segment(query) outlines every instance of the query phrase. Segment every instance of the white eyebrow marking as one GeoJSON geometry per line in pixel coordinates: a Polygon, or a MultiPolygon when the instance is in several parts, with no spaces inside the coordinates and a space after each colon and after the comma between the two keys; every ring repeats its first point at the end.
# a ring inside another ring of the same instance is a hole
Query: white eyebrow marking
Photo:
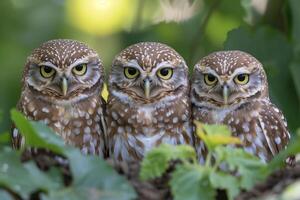
{"type": "Polygon", "coordinates": [[[172,63],[171,63],[168,61],[165,61],[158,63],[156,68],[165,67],[173,67],[172,63]]]}
{"type": "Polygon", "coordinates": [[[84,57],[84,58],[76,60],[75,62],[68,66],[70,67],[67,68],[72,68],[80,64],[87,64],[89,60],[88,57],[84,57]]]}
{"type": "Polygon", "coordinates": [[[163,62],[158,63],[156,67],[152,68],[150,75],[152,75],[156,74],[156,72],[162,68],[169,67],[173,69],[174,69],[173,65],[171,65],[173,64],[167,61],[163,61],[163,62]]]}
{"type": "Polygon", "coordinates": [[[249,74],[251,73],[247,68],[246,66],[242,66],[234,70],[234,72],[230,75],[233,77],[234,77],[238,74],[246,74],[244,73],[249,74]]]}
{"type": "Polygon", "coordinates": [[[132,67],[136,68],[140,70],[143,70],[141,66],[138,64],[137,60],[134,59],[129,61],[125,60],[121,60],[121,61],[124,66],[132,67]]]}
{"type": "Polygon", "coordinates": [[[208,66],[207,66],[203,69],[202,67],[203,71],[202,69],[201,72],[203,74],[211,74],[217,77],[219,76],[216,72],[215,70],[208,66]]]}
{"type": "Polygon", "coordinates": [[[52,63],[48,61],[49,62],[42,62],[38,64],[39,67],[43,66],[47,66],[55,69],[56,70],[58,70],[58,68],[52,63]]]}

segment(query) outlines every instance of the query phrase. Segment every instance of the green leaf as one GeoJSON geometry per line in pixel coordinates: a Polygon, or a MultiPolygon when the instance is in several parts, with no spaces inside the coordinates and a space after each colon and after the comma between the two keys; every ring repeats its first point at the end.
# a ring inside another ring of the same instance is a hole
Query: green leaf
{"type": "Polygon", "coordinates": [[[3,200],[13,200],[13,199],[10,195],[9,193],[4,190],[0,189],[0,199],[3,200]]]}
{"type": "Polygon", "coordinates": [[[267,169],[267,165],[264,163],[257,157],[244,151],[244,150],[240,148],[228,147],[230,146],[224,147],[220,146],[216,148],[216,156],[219,163],[221,162],[225,162],[228,166],[229,170],[238,174],[239,174],[240,182],[241,187],[245,189],[249,189],[259,181],[266,179],[264,178],[270,173],[267,169]]]}
{"type": "Polygon", "coordinates": [[[3,133],[1,133],[0,136],[0,144],[5,144],[9,143],[10,139],[10,134],[7,132],[3,133]]]}
{"type": "Polygon", "coordinates": [[[233,200],[236,195],[238,195],[240,190],[239,187],[239,182],[237,177],[231,175],[231,174],[219,171],[212,171],[210,174],[209,178],[212,186],[215,188],[224,189],[227,191],[227,196],[229,200],[233,200]]]}
{"type": "Polygon", "coordinates": [[[291,9],[292,20],[292,26],[291,24],[292,30],[293,41],[295,45],[296,54],[299,55],[300,55],[300,37],[299,39],[300,31],[300,25],[299,21],[300,17],[300,2],[297,0],[289,0],[289,4],[290,4],[289,8],[291,9]]]}
{"type": "Polygon", "coordinates": [[[175,146],[167,144],[163,144],[156,148],[155,148],[148,152],[142,162],[140,176],[142,180],[146,180],[151,179],[158,177],[159,177],[168,169],[170,161],[179,159],[180,160],[190,160],[195,161],[196,159],[196,154],[194,148],[190,146],[186,145],[181,145],[175,146]]]}
{"type": "Polygon", "coordinates": [[[59,199],[61,193],[69,193],[69,192],[77,194],[78,198],[73,199],[90,199],[91,195],[98,199],[111,200],[116,199],[125,200],[134,199],[136,195],[133,189],[129,184],[125,177],[120,176],[112,167],[107,164],[104,160],[97,156],[92,156],[82,155],[80,151],[76,149],[69,149],[66,153],[66,155],[69,160],[71,171],[73,175],[73,183],[72,188],[66,189],[61,190],[56,192],[52,192],[49,197],[51,199],[59,199]]]}
{"type": "Polygon", "coordinates": [[[98,198],[93,195],[82,189],[82,190],[71,187],[67,187],[69,188],[62,188],[61,190],[51,191],[47,194],[41,194],[42,200],[75,200],[92,199],[100,199],[100,197],[98,197],[98,198]],[[92,195],[90,197],[89,199],[88,195],[92,195]],[[96,198],[93,198],[94,197],[96,198]]]}
{"type": "Polygon", "coordinates": [[[0,110],[0,122],[2,122],[3,118],[3,112],[4,111],[0,110]]]}
{"type": "Polygon", "coordinates": [[[229,126],[223,125],[219,125],[213,124],[215,125],[210,125],[204,124],[203,127],[205,131],[208,135],[221,135],[219,134],[226,136],[231,136],[231,132],[228,127],[229,126]]]}
{"type": "Polygon", "coordinates": [[[22,198],[28,199],[29,195],[33,192],[38,190],[47,191],[57,189],[62,187],[62,183],[56,181],[60,178],[56,177],[50,176],[46,173],[42,173],[36,166],[36,165],[30,162],[23,165],[20,160],[20,156],[17,152],[7,149],[0,153],[0,160],[2,161],[0,165],[0,185],[4,186],[21,195],[22,198]]]}
{"type": "Polygon", "coordinates": [[[56,191],[51,191],[48,195],[44,194],[42,195],[42,199],[45,200],[81,200],[85,199],[92,200],[100,200],[98,199],[105,200],[117,200],[115,199],[122,200],[131,200],[137,198],[131,193],[127,194],[123,192],[114,191],[106,190],[102,190],[98,188],[94,187],[67,187],[69,188],[64,188],[60,190],[56,191]],[[114,192],[116,193],[111,193],[114,192]]]}
{"type": "Polygon", "coordinates": [[[180,165],[176,167],[176,169],[172,175],[170,182],[171,190],[175,200],[211,200],[215,199],[216,192],[214,188],[210,185],[209,177],[210,169],[195,165],[185,164],[187,165],[180,165]]]}
{"type": "MultiPolygon", "coordinates": [[[[299,77],[300,71],[300,61],[294,61],[290,66],[291,73],[296,89],[298,97],[298,101],[300,105],[300,81],[299,77]]],[[[300,124],[300,120],[298,123],[300,124]]],[[[300,43],[299,44],[300,46],[300,43]]],[[[299,58],[300,60],[300,57],[299,58]]]]}
{"type": "Polygon", "coordinates": [[[299,126],[300,112],[300,105],[298,101],[297,94],[290,71],[287,68],[290,64],[292,60],[293,52],[292,46],[284,35],[280,32],[269,27],[261,26],[254,29],[243,27],[233,30],[228,33],[228,38],[224,45],[225,50],[241,50],[250,53],[262,63],[266,71],[268,78],[270,94],[273,103],[275,103],[278,107],[282,109],[289,123],[289,128],[294,130],[299,126]]]}
{"type": "MultiPolygon", "coordinates": [[[[24,164],[22,174],[27,174],[36,177],[36,179],[29,177],[23,177],[18,174],[14,179],[22,181],[19,185],[23,191],[24,189],[26,196],[36,188],[36,184],[41,185],[39,188],[43,191],[47,191],[47,194],[43,194],[43,199],[64,199],[68,200],[85,199],[98,199],[111,200],[116,199],[125,200],[134,199],[136,195],[132,187],[130,186],[125,178],[117,174],[104,160],[97,156],[90,156],[82,155],[79,150],[72,147],[67,147],[61,138],[42,123],[34,122],[29,122],[22,114],[15,110],[12,110],[11,115],[16,126],[26,139],[27,146],[46,148],[54,152],[62,154],[66,156],[69,162],[72,175],[72,184],[67,188],[57,187],[51,186],[52,182],[48,180],[48,176],[47,176],[36,168],[32,163],[28,164],[24,164]],[[29,179],[33,183],[27,184],[29,179]],[[23,187],[23,185],[28,185],[29,188],[23,187]]],[[[19,165],[21,165],[19,158],[14,162],[19,162],[19,165]]],[[[12,174],[6,178],[11,178],[12,174]]],[[[52,170],[51,174],[55,174],[52,170]]]]}
{"type": "Polygon", "coordinates": [[[193,121],[196,126],[196,133],[203,141],[209,150],[213,152],[214,148],[220,145],[233,144],[242,144],[242,143],[239,138],[230,136],[231,132],[227,126],[223,125],[209,125],[203,124],[197,121],[193,121]]]}
{"type": "Polygon", "coordinates": [[[209,19],[209,21],[205,29],[207,39],[209,39],[213,44],[217,46],[221,46],[224,41],[226,40],[226,36],[228,32],[234,28],[238,27],[240,23],[240,19],[230,16],[226,13],[223,13],[217,10],[215,10],[211,15],[209,19]]]}
{"type": "Polygon", "coordinates": [[[12,110],[11,111],[11,115],[12,119],[16,126],[24,137],[25,137],[25,142],[26,146],[30,146],[40,148],[46,148],[56,153],[63,154],[65,145],[63,141],[60,137],[44,124],[40,122],[30,121],[27,120],[21,113],[14,109],[12,110]]]}

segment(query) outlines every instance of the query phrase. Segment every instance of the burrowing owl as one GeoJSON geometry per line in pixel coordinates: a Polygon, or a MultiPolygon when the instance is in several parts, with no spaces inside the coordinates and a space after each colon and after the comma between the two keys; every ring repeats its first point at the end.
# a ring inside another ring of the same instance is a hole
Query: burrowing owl
{"type": "MultiPolygon", "coordinates": [[[[102,151],[104,147],[104,136],[103,129],[105,125],[103,114],[104,104],[100,96],[103,84],[103,66],[96,52],[83,43],[71,40],[52,40],[42,44],[39,48],[34,50],[27,60],[23,74],[22,85],[22,93],[17,108],[29,119],[36,121],[42,121],[55,131],[59,135],[63,138],[66,143],[80,148],[83,153],[97,154],[102,155],[102,151]]],[[[12,134],[13,147],[20,148],[24,140],[15,128],[12,134]]]]}
{"type": "MultiPolygon", "coordinates": [[[[244,149],[248,152],[257,156],[263,161],[267,162],[281,150],[285,148],[289,141],[290,135],[287,129],[287,124],[282,113],[275,105],[271,103],[269,98],[267,78],[265,72],[261,63],[251,55],[241,51],[219,51],[211,54],[203,58],[195,65],[191,88],[191,95],[193,118],[202,122],[209,124],[224,124],[229,126],[234,135],[240,138],[244,145],[244,149]]],[[[205,150],[203,143],[197,140],[196,145],[200,161],[203,162],[201,155],[205,150]]]]}
{"type": "Polygon", "coordinates": [[[107,104],[108,146],[110,154],[115,161],[134,161],[142,159],[143,155],[150,149],[162,143],[177,144],[192,143],[193,139],[191,134],[190,121],[190,106],[188,94],[189,90],[188,69],[184,59],[174,50],[166,45],[152,42],[145,42],[132,45],[121,52],[114,60],[109,78],[109,91],[110,95],[107,104]]]}

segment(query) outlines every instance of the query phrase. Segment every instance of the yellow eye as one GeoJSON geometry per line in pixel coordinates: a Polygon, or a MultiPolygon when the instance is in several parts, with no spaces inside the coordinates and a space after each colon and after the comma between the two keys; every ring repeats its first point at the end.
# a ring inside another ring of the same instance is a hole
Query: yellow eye
{"type": "Polygon", "coordinates": [[[124,73],[126,78],[131,79],[135,78],[139,75],[139,71],[135,68],[131,67],[125,67],[124,69],[124,73]]]}
{"type": "Polygon", "coordinates": [[[218,80],[214,75],[210,74],[205,74],[204,76],[204,80],[207,85],[211,86],[216,84],[218,80]]]}
{"type": "Polygon", "coordinates": [[[75,75],[82,76],[86,73],[87,69],[87,65],[85,64],[80,64],[76,66],[72,69],[72,70],[75,75]]]}
{"type": "Polygon", "coordinates": [[[157,75],[161,78],[165,80],[167,80],[171,78],[173,74],[173,69],[169,68],[161,68],[157,73],[157,75]]]}
{"type": "Polygon", "coordinates": [[[40,66],[40,73],[44,78],[48,78],[52,77],[55,73],[55,70],[52,68],[48,66],[40,66]]]}
{"type": "Polygon", "coordinates": [[[241,74],[237,75],[234,79],[235,83],[242,85],[244,85],[248,83],[249,81],[249,75],[247,74],[241,74]]]}

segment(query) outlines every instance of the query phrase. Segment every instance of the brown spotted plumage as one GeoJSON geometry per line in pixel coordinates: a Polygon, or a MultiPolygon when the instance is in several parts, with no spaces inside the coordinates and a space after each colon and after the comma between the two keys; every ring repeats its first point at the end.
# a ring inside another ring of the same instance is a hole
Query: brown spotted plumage
{"type": "MultiPolygon", "coordinates": [[[[241,51],[221,51],[210,54],[199,61],[195,66],[192,80],[191,95],[193,118],[207,124],[224,124],[229,126],[234,135],[240,138],[246,151],[256,155],[263,161],[268,162],[279,152],[286,147],[290,139],[290,135],[287,129],[287,124],[282,113],[276,106],[271,103],[269,98],[267,78],[265,72],[261,63],[251,55],[241,51]]],[[[205,149],[204,145],[201,141],[197,140],[196,145],[197,151],[200,158],[200,162],[204,162],[205,149]]]]}
{"type": "Polygon", "coordinates": [[[141,160],[146,152],[152,148],[162,143],[177,144],[192,144],[193,141],[190,126],[190,105],[188,95],[189,86],[188,81],[188,69],[182,57],[174,50],[166,45],[152,42],[145,42],[132,45],[121,52],[114,60],[109,78],[109,96],[107,108],[107,117],[108,133],[107,137],[110,156],[117,161],[136,161],[141,160]]]}
{"type": "MultiPolygon", "coordinates": [[[[23,74],[22,85],[22,93],[18,105],[18,109],[29,119],[43,122],[56,132],[66,143],[74,146],[80,148],[83,153],[96,154],[103,155],[104,143],[104,130],[105,124],[103,115],[104,111],[104,102],[100,96],[104,80],[103,67],[101,61],[96,52],[83,43],[71,40],[52,40],[42,44],[39,48],[34,50],[27,60],[23,74]]],[[[19,148],[25,141],[14,127],[12,134],[12,140],[14,148],[19,148]]]]}

